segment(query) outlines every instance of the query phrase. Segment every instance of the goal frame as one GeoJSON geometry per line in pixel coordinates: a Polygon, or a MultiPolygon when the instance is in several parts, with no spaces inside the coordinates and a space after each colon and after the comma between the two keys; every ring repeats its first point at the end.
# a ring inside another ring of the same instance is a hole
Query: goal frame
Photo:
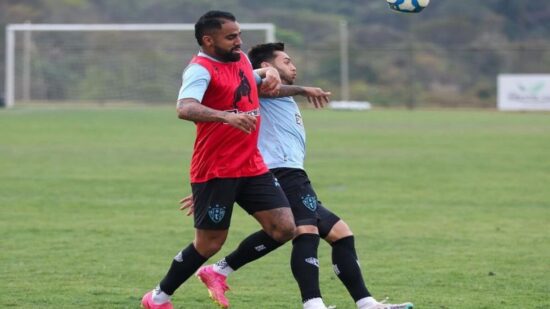
{"type": "MultiPolygon", "coordinates": [[[[27,23],[23,24],[8,24],[6,27],[5,46],[5,85],[4,89],[5,95],[5,102],[4,107],[9,108],[13,107],[15,103],[15,35],[17,31],[22,32],[44,32],[48,31],[52,32],[73,31],[71,32],[84,31],[88,32],[109,31],[194,31],[194,24],[181,23],[147,24],[36,24],[27,23]]],[[[240,26],[241,30],[264,30],[266,34],[266,42],[274,42],[276,29],[274,24],[270,23],[242,23],[240,26]]]]}

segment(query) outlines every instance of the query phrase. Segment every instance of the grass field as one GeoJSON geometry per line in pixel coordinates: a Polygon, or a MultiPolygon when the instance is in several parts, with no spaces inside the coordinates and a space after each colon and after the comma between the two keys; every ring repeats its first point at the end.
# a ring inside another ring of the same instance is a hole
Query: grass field
{"type": "MultiPolygon", "coordinates": [[[[305,110],[304,118],[308,132],[307,170],[323,203],[344,218],[354,230],[363,272],[371,292],[378,298],[390,297],[390,301],[413,301],[419,309],[492,308],[550,308],[550,114],[520,113],[502,113],[487,111],[404,111],[338,112],[305,110]]],[[[156,285],[167,269],[172,257],[193,239],[192,220],[179,212],[177,201],[189,192],[188,169],[195,129],[191,123],[177,120],[173,108],[129,108],[47,109],[43,108],[0,110],[0,308],[138,308],[142,294],[156,285]]],[[[240,270],[228,279],[233,290],[229,294],[234,309],[301,308],[299,293],[289,268],[289,245],[240,270]]],[[[331,269],[329,247],[323,243],[320,248],[322,290],[327,303],[346,309],[356,308],[331,269]]],[[[214,308],[199,281],[192,277],[174,296],[176,308],[214,308]]],[[[237,207],[228,241],[223,250],[209,261],[214,261],[231,251],[242,238],[257,229],[255,222],[237,207]]]]}

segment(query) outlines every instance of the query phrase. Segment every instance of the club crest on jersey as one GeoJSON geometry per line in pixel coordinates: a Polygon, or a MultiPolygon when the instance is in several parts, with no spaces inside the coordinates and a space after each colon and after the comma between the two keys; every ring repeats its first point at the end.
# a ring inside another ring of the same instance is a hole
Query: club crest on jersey
{"type": "Polygon", "coordinates": [[[219,206],[221,205],[216,204],[215,206],[210,206],[208,212],[208,214],[210,218],[214,223],[218,223],[221,222],[224,217],[226,212],[225,207],[219,206]]]}
{"type": "Polygon", "coordinates": [[[273,180],[274,178],[274,186],[276,187],[280,187],[280,184],[277,178],[274,177],[273,180]]]}
{"type": "Polygon", "coordinates": [[[309,210],[314,211],[317,209],[317,200],[315,196],[312,196],[308,194],[305,196],[301,196],[302,202],[309,210]]]}

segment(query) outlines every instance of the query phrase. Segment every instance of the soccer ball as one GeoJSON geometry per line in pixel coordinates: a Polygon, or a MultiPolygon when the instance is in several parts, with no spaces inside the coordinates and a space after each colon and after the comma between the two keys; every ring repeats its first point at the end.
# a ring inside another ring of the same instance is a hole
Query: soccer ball
{"type": "Polygon", "coordinates": [[[408,13],[417,13],[421,11],[426,7],[427,7],[430,1],[431,0],[385,0],[389,3],[390,8],[396,11],[408,13]]]}

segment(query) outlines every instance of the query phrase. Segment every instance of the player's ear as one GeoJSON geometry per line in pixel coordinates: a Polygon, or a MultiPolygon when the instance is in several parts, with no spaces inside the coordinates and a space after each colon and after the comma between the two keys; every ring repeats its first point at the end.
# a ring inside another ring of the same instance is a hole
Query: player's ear
{"type": "Polygon", "coordinates": [[[213,37],[208,35],[204,35],[202,38],[203,46],[208,47],[209,47],[213,46],[214,42],[213,37]]]}
{"type": "Polygon", "coordinates": [[[260,64],[260,65],[262,68],[271,67],[272,65],[268,62],[265,61],[260,64]]]}

